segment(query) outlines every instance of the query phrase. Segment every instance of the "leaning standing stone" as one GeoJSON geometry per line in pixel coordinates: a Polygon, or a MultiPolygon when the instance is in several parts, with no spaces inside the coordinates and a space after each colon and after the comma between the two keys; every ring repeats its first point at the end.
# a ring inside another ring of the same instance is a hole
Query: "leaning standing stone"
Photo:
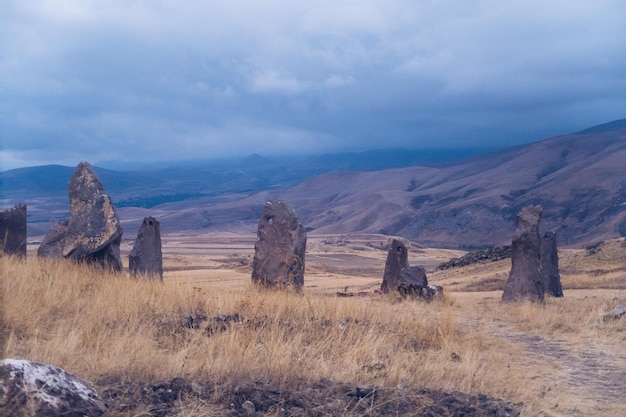
{"type": "Polygon", "coordinates": [[[11,209],[0,211],[0,248],[3,253],[9,255],[15,255],[21,257],[26,257],[27,243],[27,208],[26,204],[19,204],[11,209]]]}
{"type": "Polygon", "coordinates": [[[563,297],[563,292],[560,277],[558,262],[558,254],[556,236],[556,232],[546,232],[541,239],[541,266],[544,282],[544,289],[547,294],[556,297],[563,297]]]}
{"type": "Polygon", "coordinates": [[[163,274],[162,247],[160,232],[160,224],[154,217],[145,217],[140,228],[132,250],[129,255],[129,268],[131,273],[136,274],[143,274],[147,276],[152,276],[157,275],[163,280],[163,274]]]}
{"type": "Polygon", "coordinates": [[[502,297],[503,302],[511,302],[527,300],[534,301],[544,301],[544,288],[543,275],[541,271],[541,245],[538,231],[542,213],[542,206],[525,206],[518,215],[516,222],[516,229],[512,241],[512,267],[502,297]]]}
{"type": "Polygon", "coordinates": [[[70,215],[66,233],[63,244],[62,255],[64,257],[101,265],[117,271],[122,271],[122,263],[120,255],[120,243],[123,231],[120,225],[118,217],[110,198],[105,192],[101,183],[90,164],[83,161],[76,168],[69,182],[70,215]]]}
{"type": "Polygon", "coordinates": [[[299,291],[304,283],[305,253],[307,236],[304,228],[294,210],[289,207],[284,201],[266,202],[258,226],[257,238],[253,262],[252,281],[256,284],[272,287],[292,287],[299,291]]]}

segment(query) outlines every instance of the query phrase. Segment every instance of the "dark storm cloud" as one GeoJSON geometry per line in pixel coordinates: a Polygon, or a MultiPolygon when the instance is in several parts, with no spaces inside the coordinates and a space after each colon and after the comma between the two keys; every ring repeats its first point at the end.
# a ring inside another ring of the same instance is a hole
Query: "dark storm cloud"
{"type": "Polygon", "coordinates": [[[0,33],[1,120],[3,169],[45,163],[75,164],[79,159],[146,161],[205,158],[260,153],[303,153],[398,146],[409,147],[506,146],[558,134],[625,117],[626,99],[625,5],[618,1],[591,1],[543,2],[536,1],[428,2],[401,1],[231,2],[186,1],[57,1],[35,0],[27,2],[9,1],[0,6],[3,27],[0,33]]]}

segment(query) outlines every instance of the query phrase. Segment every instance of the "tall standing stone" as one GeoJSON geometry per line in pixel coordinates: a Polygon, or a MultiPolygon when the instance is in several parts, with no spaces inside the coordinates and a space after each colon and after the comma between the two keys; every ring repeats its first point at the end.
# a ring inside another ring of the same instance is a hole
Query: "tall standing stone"
{"type": "Polygon", "coordinates": [[[11,209],[0,211],[0,248],[3,253],[9,255],[15,255],[21,257],[26,257],[27,249],[27,208],[26,204],[19,204],[11,209]]]}
{"type": "Polygon", "coordinates": [[[544,288],[543,275],[541,269],[541,244],[539,236],[539,228],[542,212],[542,205],[524,207],[518,215],[516,222],[516,229],[512,241],[512,267],[502,297],[503,302],[513,302],[526,300],[535,301],[544,301],[544,288]]]}
{"type": "Polygon", "coordinates": [[[152,276],[157,275],[163,280],[163,274],[162,247],[160,232],[160,224],[154,217],[145,217],[139,229],[137,237],[135,241],[134,246],[129,255],[129,270],[135,274],[143,274],[147,276],[152,276]]]}
{"type": "Polygon", "coordinates": [[[105,193],[104,188],[89,162],[84,161],[79,163],[70,180],[68,188],[70,203],[70,215],[68,223],[68,228],[64,242],[62,254],[65,257],[97,264],[119,271],[123,270],[120,254],[120,243],[123,232],[115,209],[109,196],[105,193]]]}
{"type": "Polygon", "coordinates": [[[549,231],[544,234],[541,238],[541,267],[543,276],[544,288],[546,294],[556,297],[563,297],[563,292],[560,277],[558,262],[558,255],[556,233],[549,231]]]}
{"type": "Polygon", "coordinates": [[[400,274],[403,269],[409,269],[408,258],[408,252],[405,245],[400,241],[395,238],[392,242],[387,255],[383,277],[383,281],[381,286],[381,290],[386,293],[397,288],[400,281],[400,274]]]}
{"type": "Polygon", "coordinates": [[[276,202],[266,202],[258,226],[257,238],[253,262],[252,281],[256,284],[271,287],[292,287],[297,290],[301,289],[304,283],[305,255],[307,235],[304,228],[294,210],[283,201],[276,202]]]}

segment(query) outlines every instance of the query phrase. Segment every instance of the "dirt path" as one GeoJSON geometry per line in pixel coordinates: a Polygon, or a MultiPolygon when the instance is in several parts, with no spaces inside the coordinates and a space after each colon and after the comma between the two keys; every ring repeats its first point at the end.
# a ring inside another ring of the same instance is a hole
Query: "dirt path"
{"type": "Polygon", "coordinates": [[[523,354],[515,360],[522,365],[527,377],[537,388],[538,397],[537,402],[540,406],[532,410],[529,415],[536,416],[626,416],[626,355],[622,346],[611,346],[591,336],[581,339],[580,335],[566,335],[562,338],[551,338],[517,330],[514,325],[499,318],[487,318],[482,315],[471,317],[457,315],[458,322],[476,331],[484,332],[520,347],[523,354]]]}

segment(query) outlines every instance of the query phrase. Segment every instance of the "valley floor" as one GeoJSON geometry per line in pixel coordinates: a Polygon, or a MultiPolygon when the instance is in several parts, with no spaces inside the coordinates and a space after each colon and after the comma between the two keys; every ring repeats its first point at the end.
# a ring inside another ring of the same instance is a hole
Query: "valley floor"
{"type": "MultiPolygon", "coordinates": [[[[424,265],[428,273],[429,283],[444,286],[445,301],[428,303],[381,295],[376,291],[381,285],[389,237],[379,235],[311,235],[307,244],[305,287],[305,302],[318,297],[342,300],[336,293],[352,295],[349,303],[361,303],[367,308],[384,308],[390,315],[436,322],[437,348],[420,356],[431,379],[418,382],[420,387],[477,394],[482,393],[514,403],[523,402],[522,416],[622,416],[626,407],[626,348],[626,317],[616,320],[605,320],[602,315],[618,304],[626,304],[626,247],[623,239],[608,241],[594,250],[564,249],[559,252],[561,273],[565,296],[561,299],[547,298],[545,304],[501,304],[500,298],[510,265],[510,260],[470,265],[465,267],[434,271],[438,264],[464,253],[460,251],[424,248],[412,243],[409,248],[409,264],[424,265]]],[[[224,292],[244,293],[250,289],[250,277],[255,237],[230,234],[208,234],[191,237],[173,235],[163,236],[164,282],[166,287],[190,287],[199,298],[218,298],[224,292]]],[[[389,372],[369,376],[367,382],[386,387],[402,385],[402,377],[391,375],[394,351],[369,365],[371,369],[385,369],[389,372]]],[[[126,255],[132,244],[126,240],[121,248],[126,255]]]]}

